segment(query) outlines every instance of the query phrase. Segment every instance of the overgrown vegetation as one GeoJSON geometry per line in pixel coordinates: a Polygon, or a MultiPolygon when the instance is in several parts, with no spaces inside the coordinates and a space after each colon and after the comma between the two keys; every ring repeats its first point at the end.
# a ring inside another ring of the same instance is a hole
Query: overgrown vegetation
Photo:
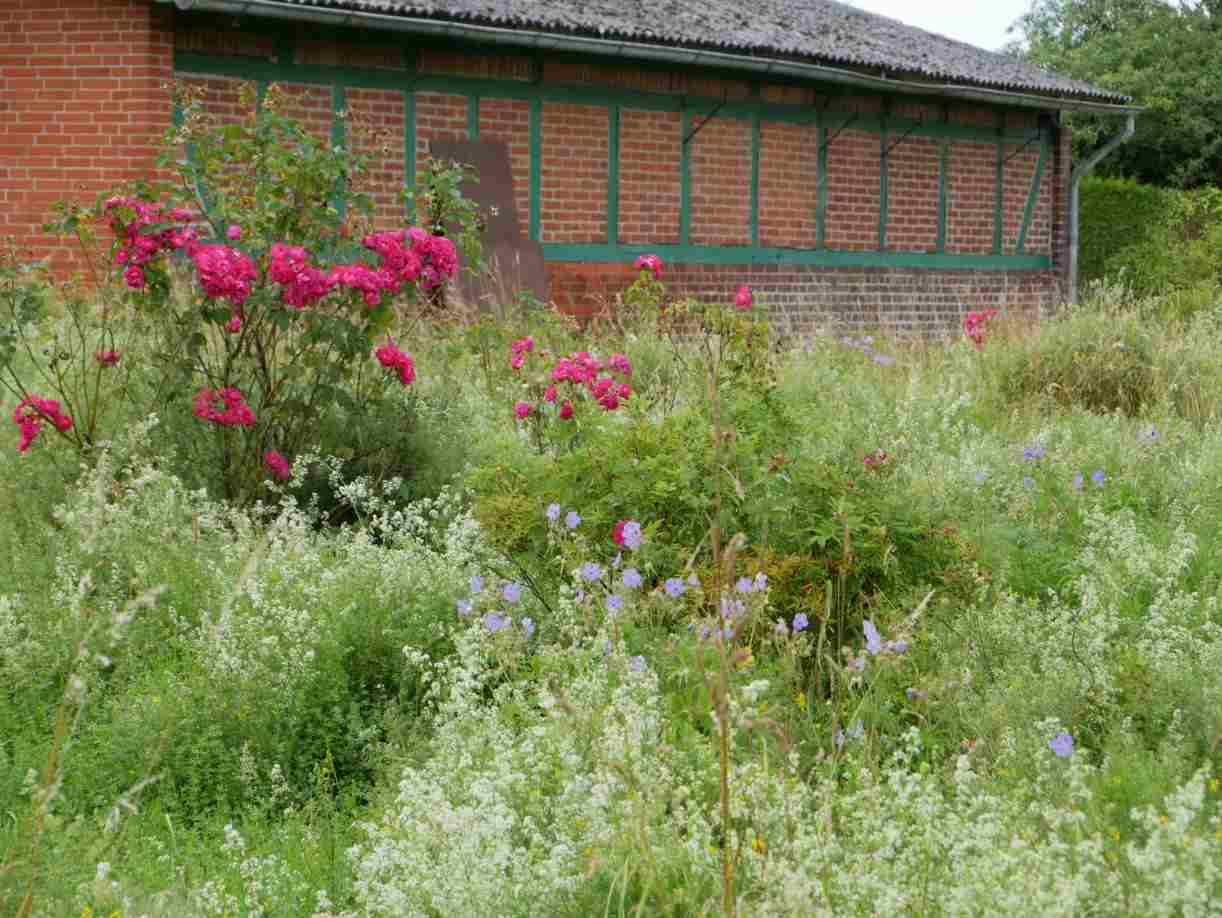
{"type": "MultiPolygon", "coordinates": [[[[111,287],[72,299],[12,267],[0,277],[9,417],[33,386],[75,360],[104,382],[88,441],[58,435],[50,409],[23,409],[0,461],[0,498],[10,507],[0,537],[0,781],[0,913],[24,915],[405,915],[1216,914],[1222,891],[1219,748],[1222,738],[1221,438],[1216,423],[1222,377],[1213,346],[1222,310],[1179,311],[1110,287],[1075,313],[1034,330],[976,314],[965,338],[921,346],[868,338],[777,341],[749,289],[725,306],[673,300],[662,263],[646,258],[618,313],[581,328],[551,311],[516,311],[466,324],[436,315],[436,297],[387,299],[377,333],[352,346],[353,374],[372,373],[384,395],[376,412],[343,401],[302,432],[282,464],[257,461],[278,426],[224,425],[235,455],[254,455],[231,488],[193,445],[216,421],[193,414],[194,380],[150,410],[143,396],[164,380],[149,293],[111,287]],[[65,323],[103,323],[119,360],[101,361],[92,343],[61,359],[65,323]],[[360,438],[406,444],[376,465],[352,444],[360,438]],[[402,350],[380,351],[385,333],[413,352],[409,386],[402,350]]],[[[180,256],[165,256],[166,291],[202,311],[204,347],[225,347],[226,323],[206,318],[219,300],[180,256]]],[[[272,238],[246,252],[244,234],[227,245],[247,255],[272,315],[272,238]]],[[[292,319],[305,326],[341,308],[342,290],[325,292],[292,319]]]]}

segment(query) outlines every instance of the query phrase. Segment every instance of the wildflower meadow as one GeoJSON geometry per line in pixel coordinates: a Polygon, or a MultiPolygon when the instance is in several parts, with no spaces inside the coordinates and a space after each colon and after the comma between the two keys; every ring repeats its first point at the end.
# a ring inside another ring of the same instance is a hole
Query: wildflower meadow
{"type": "Polygon", "coordinates": [[[663,259],[642,255],[631,287],[582,322],[532,302],[465,304],[455,292],[460,265],[479,268],[479,212],[461,197],[461,168],[437,163],[396,226],[375,225],[361,155],[322,143],[278,111],[274,86],[255,115],[222,127],[186,99],[157,178],[57,214],[55,228],[91,259],[91,272],[64,282],[10,253],[0,267],[0,495],[0,914],[22,916],[397,916],[1222,915],[1222,357],[1222,302],[1173,318],[1110,287],[1053,319],[965,309],[963,325],[937,340],[901,341],[882,329],[795,331],[773,325],[766,297],[744,285],[725,305],[675,297],[663,259]]]}

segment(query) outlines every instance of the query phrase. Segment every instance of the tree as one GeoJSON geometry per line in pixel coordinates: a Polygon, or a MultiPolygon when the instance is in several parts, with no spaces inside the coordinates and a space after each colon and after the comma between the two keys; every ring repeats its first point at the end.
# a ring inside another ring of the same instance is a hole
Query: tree
{"type": "MultiPolygon", "coordinates": [[[[1136,135],[1103,164],[1100,171],[1161,185],[1185,188],[1209,184],[1222,185],[1222,0],[1186,0],[1176,7],[1158,0],[1032,0],[1032,6],[1010,29],[1019,36],[1008,50],[1038,65],[1128,95],[1148,110],[1138,118],[1136,135]]],[[[1102,144],[1117,129],[1116,118],[1076,115],[1071,120],[1079,156],[1102,144]]]]}

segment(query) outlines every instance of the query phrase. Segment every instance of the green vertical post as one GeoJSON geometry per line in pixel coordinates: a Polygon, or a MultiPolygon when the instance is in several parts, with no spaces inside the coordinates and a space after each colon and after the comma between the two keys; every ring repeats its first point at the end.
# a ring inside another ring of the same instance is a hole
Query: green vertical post
{"type": "Polygon", "coordinates": [[[480,96],[477,94],[471,94],[467,96],[467,117],[468,139],[472,141],[479,140],[480,96]]]}
{"type": "Polygon", "coordinates": [[[1004,113],[999,112],[997,127],[994,222],[993,254],[998,255],[1002,254],[1003,246],[1004,186],[1004,157],[1005,151],[1004,136],[1005,126],[1004,113]]]}
{"type": "Polygon", "coordinates": [[[530,188],[529,193],[529,239],[533,241],[541,241],[541,154],[542,132],[542,100],[537,96],[530,100],[529,129],[530,188]]]}
{"type": "MultiPolygon", "coordinates": [[[[417,136],[416,113],[416,98],[414,90],[408,89],[403,91],[404,115],[405,120],[404,133],[404,166],[405,170],[404,181],[406,188],[415,191],[417,183],[417,136]]],[[[410,222],[415,222],[417,214],[414,200],[408,200],[407,215],[410,222]]]]}
{"type": "Polygon", "coordinates": [[[827,153],[828,131],[825,124],[820,123],[818,131],[816,204],[816,249],[825,249],[825,237],[826,217],[828,206],[828,157],[827,153]]]}
{"type": "Polygon", "coordinates": [[[690,238],[691,206],[691,179],[689,146],[686,141],[691,129],[691,114],[685,110],[681,113],[680,124],[681,152],[680,171],[680,245],[688,245],[690,238]]]}
{"type": "Polygon", "coordinates": [[[1048,152],[1048,144],[1046,139],[1041,139],[1039,156],[1032,180],[1024,210],[1023,218],[1016,245],[1016,254],[1025,254],[1025,241],[1038,199],[1043,173],[1046,167],[1048,152]]]}
{"type": "Polygon", "coordinates": [[[608,177],[607,200],[607,244],[614,246],[618,246],[619,212],[620,122],[620,106],[613,104],[608,107],[608,177]]]}
{"type": "MultiPolygon", "coordinates": [[[[346,88],[343,83],[337,82],[332,85],[332,103],[331,142],[333,147],[342,147],[345,142],[345,131],[344,114],[346,103],[346,88]]],[[[336,193],[336,208],[341,219],[345,219],[346,213],[345,183],[340,179],[337,184],[336,193]]]]}
{"type": "Polygon", "coordinates": [[[750,196],[750,241],[753,246],[759,246],[759,214],[760,168],[761,122],[759,111],[757,110],[752,114],[751,127],[751,173],[750,196]]]}
{"type": "Polygon", "coordinates": [[[936,253],[945,253],[948,213],[947,188],[950,150],[950,143],[943,140],[940,145],[939,156],[938,214],[938,221],[936,247],[936,253]]]}
{"type": "Polygon", "coordinates": [[[888,209],[889,185],[888,164],[889,158],[888,145],[888,133],[885,121],[880,128],[880,181],[879,188],[880,202],[878,234],[878,247],[880,251],[885,250],[886,246],[886,232],[888,209]]]}

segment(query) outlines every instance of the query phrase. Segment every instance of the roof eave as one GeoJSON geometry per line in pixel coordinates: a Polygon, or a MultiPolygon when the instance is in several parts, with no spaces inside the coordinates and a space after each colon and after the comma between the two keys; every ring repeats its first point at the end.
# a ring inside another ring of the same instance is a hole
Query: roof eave
{"type": "Polygon", "coordinates": [[[382,30],[538,50],[568,51],[602,56],[689,66],[711,66],[765,75],[789,76],[893,93],[945,97],[1000,105],[1101,114],[1133,115],[1143,110],[1141,106],[1047,94],[990,88],[982,85],[897,79],[817,63],[678,46],[484,25],[447,20],[321,7],[307,7],[270,0],[157,0],[164,3],[173,2],[179,9],[206,11],[382,30]]]}

